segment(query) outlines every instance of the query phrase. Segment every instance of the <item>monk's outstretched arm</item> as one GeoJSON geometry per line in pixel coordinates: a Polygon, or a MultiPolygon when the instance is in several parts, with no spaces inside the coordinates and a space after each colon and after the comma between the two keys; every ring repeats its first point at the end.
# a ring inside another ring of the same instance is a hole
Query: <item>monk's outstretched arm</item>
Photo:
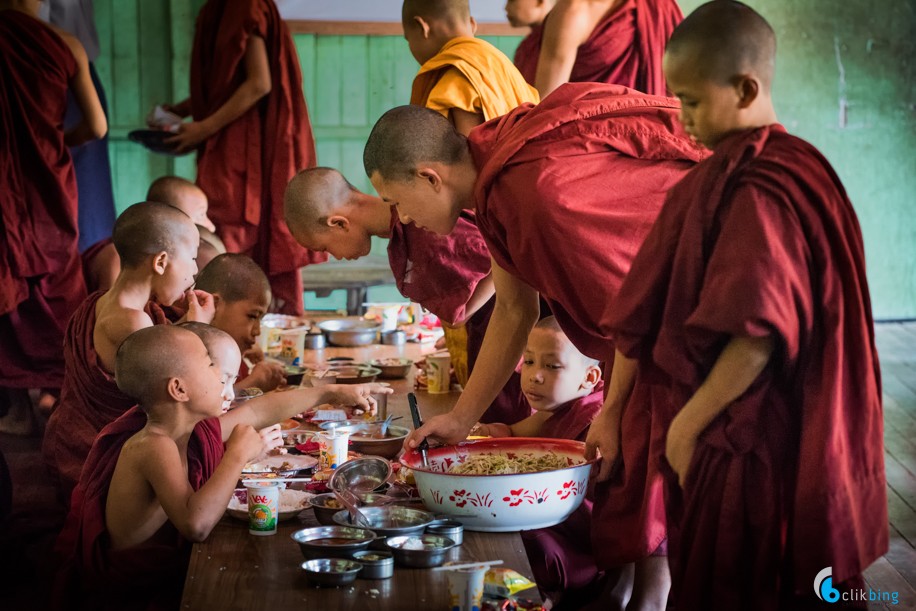
{"type": "Polygon", "coordinates": [[[223,439],[226,440],[236,425],[249,425],[259,430],[293,416],[313,406],[326,403],[338,405],[352,405],[369,411],[374,408],[374,402],[369,394],[388,394],[392,392],[391,388],[378,384],[363,384],[359,385],[331,385],[280,392],[273,392],[248,401],[242,406],[228,412],[220,417],[223,439]]]}
{"type": "Polygon", "coordinates": [[[539,315],[538,293],[533,288],[504,270],[493,260],[492,272],[496,294],[496,303],[472,375],[452,412],[434,417],[410,435],[405,442],[406,447],[415,448],[424,437],[443,443],[456,443],[464,439],[470,430],[506,383],[519,361],[529,334],[539,315]]]}
{"type": "Polygon", "coordinates": [[[191,149],[218,132],[252,108],[261,98],[270,93],[272,86],[269,63],[264,40],[257,36],[249,36],[244,61],[246,78],[227,101],[211,115],[199,121],[181,124],[177,135],[166,140],[167,144],[175,146],[177,152],[182,152],[191,149]]]}
{"type": "Polygon", "coordinates": [[[75,57],[77,65],[77,72],[69,83],[69,87],[80,110],[81,114],[81,122],[65,133],[65,143],[69,146],[76,146],[95,139],[102,138],[108,131],[107,120],[96,90],[91,78],[87,55],[79,40],[68,34],[62,34],[63,39],[75,57]]]}
{"type": "Polygon", "coordinates": [[[716,417],[727,408],[750,387],[767,365],[774,349],[775,342],[772,337],[753,338],[735,336],[729,342],[719,356],[706,379],[673,420],[668,432],[666,447],[666,457],[683,485],[698,437],[716,417]]]}
{"type": "Polygon", "coordinates": [[[634,387],[638,366],[638,360],[628,358],[616,350],[613,363],[607,363],[612,369],[608,392],[601,410],[590,426],[586,441],[586,457],[590,459],[600,453],[601,461],[596,477],[598,481],[604,481],[610,477],[618,457],[620,446],[620,423],[623,410],[628,401],[634,387]]]}
{"type": "Polygon", "coordinates": [[[464,321],[456,321],[456,324],[463,323],[472,317],[482,307],[486,304],[495,293],[495,288],[492,273],[491,273],[479,281],[465,307],[464,317],[464,321]]]}
{"type": "Polygon", "coordinates": [[[576,60],[578,47],[587,40],[598,21],[590,10],[589,0],[560,0],[552,10],[545,24],[535,80],[535,86],[542,100],[559,86],[569,81],[576,60]]]}

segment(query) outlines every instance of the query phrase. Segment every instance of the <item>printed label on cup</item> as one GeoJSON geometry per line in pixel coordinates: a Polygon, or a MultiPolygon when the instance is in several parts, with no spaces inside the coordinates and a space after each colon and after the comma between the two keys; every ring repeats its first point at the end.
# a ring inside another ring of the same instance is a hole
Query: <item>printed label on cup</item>
{"type": "Polygon", "coordinates": [[[249,533],[256,535],[271,535],[277,533],[277,518],[279,507],[279,483],[263,482],[246,482],[249,522],[249,533]]]}
{"type": "Polygon", "coordinates": [[[302,364],[305,345],[306,328],[302,328],[289,330],[283,331],[279,334],[280,338],[280,351],[279,358],[288,364],[298,366],[302,364]]]}
{"type": "Polygon", "coordinates": [[[447,353],[443,355],[431,355],[427,357],[427,385],[429,393],[438,394],[450,392],[450,357],[447,353]]]}
{"type": "Polygon", "coordinates": [[[480,611],[484,585],[484,578],[487,571],[487,566],[477,568],[459,569],[446,571],[449,599],[449,608],[454,611],[480,611]]]}
{"type": "Polygon", "coordinates": [[[327,432],[317,433],[317,438],[319,446],[319,469],[335,469],[348,460],[348,450],[349,432],[332,430],[327,432]]]}

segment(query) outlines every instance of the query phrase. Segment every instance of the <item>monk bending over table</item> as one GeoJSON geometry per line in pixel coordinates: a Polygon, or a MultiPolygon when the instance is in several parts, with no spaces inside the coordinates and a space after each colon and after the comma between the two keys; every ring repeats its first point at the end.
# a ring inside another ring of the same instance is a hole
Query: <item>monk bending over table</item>
{"type": "Polygon", "coordinates": [[[208,293],[191,291],[197,269],[194,259],[198,250],[199,236],[193,221],[183,212],[166,204],[147,202],[130,206],[115,222],[113,240],[121,261],[121,271],[113,287],[108,292],[97,292],[87,298],[73,315],[67,328],[63,354],[66,366],[60,404],[50,417],[42,445],[42,453],[52,476],[57,482],[63,499],[68,502],[94,438],[105,425],[113,421],[137,402],[118,389],[113,376],[117,349],[123,339],[138,329],[167,322],[161,307],[180,302],[187,307],[186,320],[210,321],[213,316],[212,298],[208,293]]]}
{"type": "MultiPolygon", "coordinates": [[[[523,351],[527,335],[539,316],[539,292],[578,351],[610,366],[614,347],[604,320],[632,258],[651,225],[666,193],[704,154],[678,130],[675,101],[605,84],[567,84],[535,107],[523,106],[472,131],[466,139],[435,113],[408,105],[384,114],[371,133],[363,158],[366,170],[379,194],[398,209],[402,223],[416,222],[438,233],[449,233],[464,209],[476,210],[478,224],[491,253],[496,302],[474,373],[452,413],[432,418],[407,440],[411,448],[425,436],[450,444],[461,440],[508,378],[523,351]]],[[[612,481],[598,489],[593,547],[600,568],[618,570],[639,561],[633,605],[663,606],[667,592],[666,558],[650,554],[663,551],[665,533],[660,483],[650,457],[662,453],[662,438],[656,434],[644,397],[639,396],[626,409],[622,467],[612,481]]]]}
{"type": "MultiPolygon", "coordinates": [[[[880,380],[860,226],[841,182],[825,158],[812,145],[788,134],[777,121],[771,98],[776,46],[773,30],[760,15],[742,3],[720,0],[700,6],[672,35],[664,61],[669,84],[682,103],[681,119],[690,134],[715,152],[671,190],[657,222],[635,259],[608,320],[622,360],[632,362],[619,373],[650,373],[666,391],[653,396],[652,413],[667,427],[667,446],[663,461],[671,547],[672,603],[679,609],[779,609],[821,608],[811,583],[824,600],[834,602],[863,587],[861,572],[889,549],[880,380]]],[[[599,415],[589,435],[603,452],[617,423],[599,415]]]]}
{"type": "MultiPolygon", "coordinates": [[[[196,279],[195,288],[213,295],[215,313],[211,324],[230,335],[243,355],[251,354],[261,330],[261,320],[266,313],[271,300],[270,284],[263,271],[251,258],[240,254],[224,254],[216,257],[200,272],[196,279]]],[[[283,366],[277,362],[264,360],[264,354],[256,349],[257,361],[251,369],[243,361],[238,372],[238,380],[235,385],[235,391],[254,387],[266,392],[273,390],[285,382],[285,372],[283,366]]]]}
{"type": "Polygon", "coordinates": [[[3,65],[3,76],[0,80],[0,121],[4,126],[0,154],[0,212],[3,226],[0,241],[0,431],[23,435],[33,432],[35,424],[28,389],[42,389],[38,407],[47,411],[53,408],[63,382],[64,363],[60,351],[67,321],[86,295],[78,246],[78,193],[73,165],[68,148],[104,136],[108,124],[91,79],[86,52],[76,37],[37,19],[40,3],[36,0],[1,0],[0,9],[0,59],[3,65]],[[76,125],[66,131],[62,128],[70,90],[83,116],[76,125]]]}
{"type": "Polygon", "coordinates": [[[666,41],[683,16],[675,0],[537,0],[508,0],[506,11],[514,25],[529,25],[532,30],[516,49],[515,63],[527,81],[536,86],[542,97],[545,97],[565,82],[598,82],[621,85],[654,95],[667,95],[662,67],[662,59],[666,41]]]}
{"type": "Polygon", "coordinates": [[[386,392],[380,385],[328,386],[303,389],[256,398],[227,413],[233,394],[232,385],[240,364],[240,352],[231,337],[213,327],[191,323],[199,327],[159,326],[142,329],[129,336],[118,349],[116,375],[119,387],[140,404],[104,429],[96,441],[74,494],[71,512],[55,547],[63,562],[55,580],[55,608],[90,609],[178,608],[191,542],[203,542],[223,515],[244,466],[268,450],[283,443],[276,423],[302,410],[302,406],[330,402],[372,408],[370,392],[386,392]]]}
{"type": "Polygon", "coordinates": [[[210,215],[229,251],[250,255],[269,275],[274,301],[272,310],[292,315],[303,314],[303,288],[299,269],[306,264],[326,261],[326,255],[303,250],[290,235],[283,220],[282,199],[286,185],[297,171],[314,165],[316,157],[296,49],[288,29],[272,0],[208,0],[198,15],[191,60],[190,97],[168,109],[183,117],[191,115],[194,121],[181,124],[179,134],[167,141],[181,151],[198,150],[198,184],[209,197],[210,215]]]}

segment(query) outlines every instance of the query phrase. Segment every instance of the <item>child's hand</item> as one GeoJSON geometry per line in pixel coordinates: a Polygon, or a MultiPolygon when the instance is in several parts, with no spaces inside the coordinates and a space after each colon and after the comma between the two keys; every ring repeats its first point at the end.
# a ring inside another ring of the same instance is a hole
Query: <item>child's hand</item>
{"type": "Polygon", "coordinates": [[[260,347],[256,345],[251,348],[245,351],[242,356],[250,362],[254,364],[257,364],[264,361],[265,357],[264,353],[260,347]]]}
{"type": "Polygon", "coordinates": [[[329,385],[326,387],[328,395],[325,402],[341,405],[347,405],[356,407],[373,414],[377,413],[377,406],[375,400],[369,395],[374,394],[391,394],[393,391],[390,387],[379,384],[361,384],[357,385],[329,385]]]}
{"type": "Polygon", "coordinates": [[[212,295],[205,291],[194,289],[186,291],[185,298],[187,306],[187,312],[185,316],[185,320],[190,321],[195,321],[210,324],[215,314],[215,303],[212,295]]]}
{"type": "Polygon", "coordinates": [[[265,443],[261,435],[252,426],[239,424],[235,426],[226,443],[226,454],[233,456],[242,462],[247,463],[251,462],[264,452],[265,443]]]}
{"type": "Polygon", "coordinates": [[[260,389],[265,392],[273,390],[286,381],[285,372],[283,366],[274,362],[262,361],[254,366],[249,375],[243,382],[244,387],[255,387],[260,389]]]}
{"type": "Polygon", "coordinates": [[[282,429],[279,423],[271,426],[263,428],[258,432],[261,438],[263,445],[263,451],[265,454],[276,448],[283,447],[282,429]]]}
{"type": "Polygon", "coordinates": [[[685,418],[679,418],[680,414],[673,419],[669,428],[666,440],[666,447],[665,456],[672,468],[678,476],[679,484],[683,489],[697,442],[698,435],[693,429],[685,418]]]}

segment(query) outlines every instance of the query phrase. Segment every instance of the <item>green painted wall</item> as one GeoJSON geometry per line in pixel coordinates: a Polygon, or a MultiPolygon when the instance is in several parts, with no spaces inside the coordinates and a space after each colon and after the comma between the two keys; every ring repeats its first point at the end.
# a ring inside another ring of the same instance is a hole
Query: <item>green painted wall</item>
{"type": "MultiPolygon", "coordinates": [[[[779,39],[779,56],[774,94],[781,121],[793,132],[813,142],[826,154],[843,180],[858,211],[866,244],[868,269],[875,313],[878,318],[916,317],[916,216],[913,204],[916,191],[916,101],[916,43],[911,35],[916,31],[913,3],[896,0],[747,0],[773,24],[779,39]]],[[[150,180],[166,172],[194,178],[193,157],[171,158],[151,154],[126,140],[126,132],[143,125],[143,118],[154,103],[181,99],[187,93],[189,60],[194,16],[202,1],[96,0],[96,12],[104,53],[97,63],[111,103],[111,147],[116,199],[120,210],[143,197],[150,180]]],[[[374,121],[388,108],[406,102],[416,65],[402,37],[328,36],[296,35],[295,40],[301,61],[306,95],[317,143],[319,163],[340,168],[359,189],[370,189],[361,164],[362,147],[374,121]]],[[[512,38],[488,39],[511,56],[519,39],[512,38]]],[[[686,13],[702,3],[698,0],[679,0],[686,13]]],[[[373,249],[373,256],[385,256],[381,239],[373,249]]],[[[326,304],[336,308],[342,299],[339,295],[326,304]]],[[[373,299],[390,298],[390,291],[373,299]]]]}

